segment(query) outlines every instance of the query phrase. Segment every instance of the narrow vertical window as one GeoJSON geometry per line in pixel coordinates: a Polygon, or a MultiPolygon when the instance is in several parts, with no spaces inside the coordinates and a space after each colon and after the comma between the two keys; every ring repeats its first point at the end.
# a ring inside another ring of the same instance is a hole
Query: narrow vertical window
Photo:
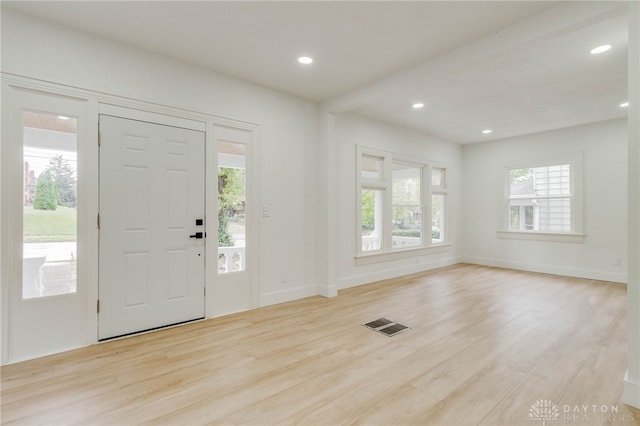
{"type": "Polygon", "coordinates": [[[27,299],[73,293],[77,290],[76,276],[77,272],[77,121],[71,117],[26,111],[23,115],[23,262],[22,297],[27,299]]]}
{"type": "Polygon", "coordinates": [[[246,267],[246,256],[245,252],[246,240],[246,218],[245,214],[246,196],[246,145],[240,143],[220,142],[218,146],[218,273],[226,273],[244,271],[246,267]]]}
{"type": "Polygon", "coordinates": [[[431,171],[431,184],[432,188],[431,211],[431,239],[433,244],[441,243],[445,242],[446,235],[445,234],[447,195],[446,174],[446,170],[442,168],[433,167],[431,171]]]}
{"type": "Polygon", "coordinates": [[[433,243],[439,243],[444,241],[445,237],[445,229],[444,225],[445,221],[445,194],[432,194],[432,220],[431,237],[433,243]]]}
{"type": "Polygon", "coordinates": [[[382,248],[383,226],[383,191],[375,189],[365,189],[361,189],[361,211],[362,251],[364,252],[380,250],[382,248]]]}
{"type": "Polygon", "coordinates": [[[393,216],[392,231],[392,243],[393,249],[402,249],[422,246],[422,221],[423,217],[422,192],[421,186],[422,178],[422,167],[413,165],[394,162],[392,168],[393,172],[392,183],[392,212],[393,216]]]}

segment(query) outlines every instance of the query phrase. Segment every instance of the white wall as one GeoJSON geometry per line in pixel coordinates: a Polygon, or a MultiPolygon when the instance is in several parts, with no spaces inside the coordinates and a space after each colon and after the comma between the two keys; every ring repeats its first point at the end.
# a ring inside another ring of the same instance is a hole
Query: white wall
{"type": "Polygon", "coordinates": [[[629,6],[629,37],[628,60],[628,100],[630,104],[628,112],[628,181],[629,185],[628,198],[628,249],[629,257],[627,297],[628,345],[628,369],[624,380],[623,401],[640,409],[640,260],[640,3],[632,2],[629,6]]]}
{"type": "Polygon", "coordinates": [[[425,134],[355,114],[342,114],[335,117],[335,134],[337,146],[337,166],[335,170],[339,184],[337,194],[337,242],[335,247],[337,284],[338,289],[425,270],[458,262],[459,250],[461,198],[461,147],[456,144],[439,140],[425,134]],[[356,145],[378,149],[447,164],[448,170],[450,219],[449,230],[452,244],[450,250],[442,253],[409,257],[399,260],[380,262],[373,264],[356,266],[354,258],[356,251],[356,145]]]}
{"type": "Polygon", "coordinates": [[[464,200],[463,219],[463,252],[465,261],[476,263],[572,276],[626,282],[627,256],[627,126],[625,118],[491,142],[467,145],[463,148],[463,194],[464,200]],[[583,244],[503,239],[497,238],[496,231],[504,228],[501,223],[504,192],[504,162],[545,158],[557,155],[582,153],[584,161],[584,230],[586,237],[583,244]],[[615,265],[617,257],[622,260],[621,265],[615,265]]]}
{"type": "Polygon", "coordinates": [[[275,303],[316,293],[315,270],[315,217],[314,202],[316,194],[315,170],[316,124],[316,105],[311,102],[129,46],[46,22],[10,10],[2,9],[2,71],[8,73],[147,102],[254,123],[260,126],[261,167],[260,176],[261,202],[271,204],[271,217],[261,219],[261,295],[264,303],[275,303]],[[282,273],[286,274],[286,283],[281,282],[282,273]]]}

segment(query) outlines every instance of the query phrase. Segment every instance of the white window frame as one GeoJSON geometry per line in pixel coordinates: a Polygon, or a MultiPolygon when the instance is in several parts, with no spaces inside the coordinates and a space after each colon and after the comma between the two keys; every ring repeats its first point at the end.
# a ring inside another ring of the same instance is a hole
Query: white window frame
{"type": "Polygon", "coordinates": [[[2,200],[1,204],[2,226],[2,242],[0,246],[1,280],[2,339],[1,364],[6,364],[84,346],[93,341],[93,330],[97,330],[97,322],[88,313],[95,310],[96,304],[92,287],[94,272],[97,268],[97,257],[91,247],[97,245],[98,237],[96,222],[98,208],[95,186],[98,181],[97,169],[94,165],[98,157],[98,136],[97,123],[90,119],[94,104],[89,97],[72,89],[62,88],[57,85],[2,75],[0,81],[3,93],[3,105],[2,118],[5,125],[2,130],[2,200]],[[26,299],[22,298],[23,226],[22,186],[14,184],[23,176],[24,125],[22,121],[24,111],[31,111],[54,115],[62,114],[77,119],[77,217],[77,235],[76,292],[26,299]],[[47,336],[27,351],[17,349],[19,344],[16,340],[39,329],[47,336]],[[63,326],[56,330],[60,333],[47,333],[45,328],[34,323],[43,324],[43,318],[54,318],[57,322],[61,317],[60,312],[64,312],[63,326]],[[24,316],[25,308],[39,314],[24,316]],[[65,322],[68,317],[74,318],[65,322]]]}
{"type": "Polygon", "coordinates": [[[532,240],[554,242],[577,243],[583,243],[586,236],[584,232],[583,211],[583,159],[582,154],[569,155],[533,160],[525,160],[502,163],[502,186],[503,200],[501,224],[502,229],[497,230],[497,237],[503,239],[532,240]],[[510,171],[516,169],[554,166],[570,164],[571,208],[571,230],[567,232],[524,230],[510,230],[510,171]]]}
{"type": "Polygon", "coordinates": [[[391,152],[356,145],[356,254],[355,259],[357,265],[361,265],[447,251],[450,249],[449,230],[449,215],[448,176],[449,168],[446,164],[434,162],[391,152]],[[407,248],[393,249],[392,244],[392,167],[393,163],[400,163],[415,166],[422,169],[421,185],[421,203],[423,207],[421,236],[423,240],[421,246],[407,248]],[[373,251],[362,251],[362,199],[361,195],[363,189],[382,190],[383,198],[381,249],[373,251]],[[433,242],[431,236],[431,207],[433,194],[445,194],[443,240],[439,242],[433,242]],[[367,156],[380,158],[383,165],[380,178],[366,178],[362,176],[362,159],[367,156]],[[432,168],[443,169],[443,185],[432,189],[432,168]]]}

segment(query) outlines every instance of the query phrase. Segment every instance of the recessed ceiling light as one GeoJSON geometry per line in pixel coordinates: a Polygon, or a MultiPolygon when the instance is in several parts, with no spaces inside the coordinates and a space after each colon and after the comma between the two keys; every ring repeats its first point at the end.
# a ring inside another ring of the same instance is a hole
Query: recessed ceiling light
{"type": "Polygon", "coordinates": [[[484,134],[491,134],[492,132],[492,130],[490,129],[486,129],[481,132],[484,134]]]}
{"type": "Polygon", "coordinates": [[[306,56],[302,56],[298,58],[298,62],[302,64],[307,65],[313,63],[313,59],[310,57],[306,56]]]}
{"type": "Polygon", "coordinates": [[[66,116],[63,116],[59,115],[58,118],[62,120],[69,120],[70,118],[66,116]]]}
{"type": "Polygon", "coordinates": [[[607,45],[602,45],[595,48],[590,51],[591,54],[597,54],[602,53],[609,50],[611,47],[611,45],[605,44],[607,45]]]}
{"type": "Polygon", "coordinates": [[[629,106],[629,102],[624,102],[620,104],[620,106],[621,108],[625,108],[629,106]]]}
{"type": "Polygon", "coordinates": [[[424,103],[418,102],[417,102],[412,105],[412,108],[416,109],[420,109],[424,107],[424,103]]]}

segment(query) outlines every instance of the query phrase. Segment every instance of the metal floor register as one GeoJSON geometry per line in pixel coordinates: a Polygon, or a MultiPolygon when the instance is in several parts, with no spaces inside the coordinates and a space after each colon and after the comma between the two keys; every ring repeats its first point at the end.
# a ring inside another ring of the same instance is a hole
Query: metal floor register
{"type": "Polygon", "coordinates": [[[388,336],[390,337],[410,328],[403,325],[389,320],[384,318],[381,318],[361,325],[363,326],[388,336]]]}

